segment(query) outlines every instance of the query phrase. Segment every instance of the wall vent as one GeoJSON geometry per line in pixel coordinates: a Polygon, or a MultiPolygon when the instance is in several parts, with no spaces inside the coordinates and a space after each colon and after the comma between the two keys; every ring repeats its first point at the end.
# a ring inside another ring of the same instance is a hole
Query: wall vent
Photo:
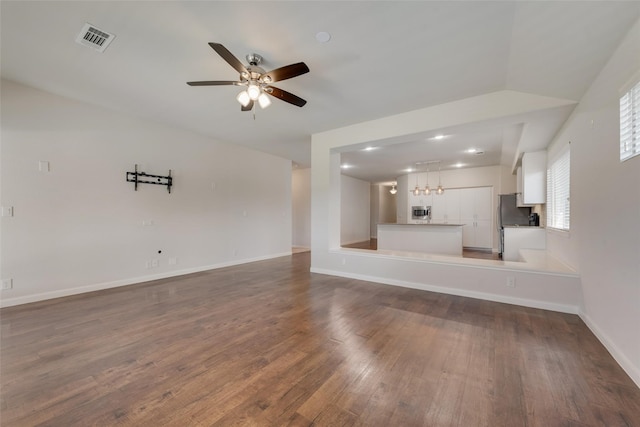
{"type": "Polygon", "coordinates": [[[103,52],[116,36],[101,30],[90,24],[86,23],[76,38],[76,42],[82,45],[90,47],[100,52],[103,52]]]}

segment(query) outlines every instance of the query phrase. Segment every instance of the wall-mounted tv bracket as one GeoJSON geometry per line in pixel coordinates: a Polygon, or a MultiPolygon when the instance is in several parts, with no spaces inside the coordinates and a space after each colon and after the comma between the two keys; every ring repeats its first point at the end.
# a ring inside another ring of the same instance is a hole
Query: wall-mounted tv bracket
{"type": "Polygon", "coordinates": [[[136,163],[134,172],[127,172],[126,178],[127,182],[134,182],[135,191],[137,191],[139,183],[142,184],[166,185],[169,193],[171,193],[172,180],[171,171],[170,169],[167,176],[154,175],[143,172],[138,172],[138,166],[136,163]]]}

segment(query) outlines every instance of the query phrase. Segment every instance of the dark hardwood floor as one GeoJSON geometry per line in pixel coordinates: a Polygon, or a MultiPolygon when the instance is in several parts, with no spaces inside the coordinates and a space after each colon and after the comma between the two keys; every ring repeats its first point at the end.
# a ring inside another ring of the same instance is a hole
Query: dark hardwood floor
{"type": "MultiPolygon", "coordinates": [[[[496,260],[500,259],[498,254],[494,253],[490,250],[463,248],[463,258],[489,259],[496,260]]],[[[347,248],[363,249],[372,250],[377,250],[377,239],[373,238],[370,240],[347,245],[343,245],[342,247],[347,248]]]]}
{"type": "Polygon", "coordinates": [[[1,310],[0,423],[5,426],[279,426],[640,426],[640,391],[577,316],[309,273],[309,251],[286,257],[1,310]]]}

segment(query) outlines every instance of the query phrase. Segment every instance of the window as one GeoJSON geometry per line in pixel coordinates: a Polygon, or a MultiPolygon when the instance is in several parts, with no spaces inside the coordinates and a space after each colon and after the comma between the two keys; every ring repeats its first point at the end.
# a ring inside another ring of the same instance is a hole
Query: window
{"type": "Polygon", "coordinates": [[[570,148],[565,149],[551,161],[547,171],[547,200],[546,209],[547,227],[568,231],[570,224],[570,148]]]}
{"type": "Polygon", "coordinates": [[[620,161],[622,162],[640,154],[640,81],[620,98],[620,161]]]}

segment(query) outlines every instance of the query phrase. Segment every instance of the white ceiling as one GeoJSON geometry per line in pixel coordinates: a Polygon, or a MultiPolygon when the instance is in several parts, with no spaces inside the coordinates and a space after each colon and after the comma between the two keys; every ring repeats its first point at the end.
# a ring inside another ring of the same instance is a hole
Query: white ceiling
{"type": "MultiPolygon", "coordinates": [[[[310,165],[310,140],[313,133],[504,89],[578,101],[640,14],[640,2],[591,1],[547,2],[422,1],[213,2],[201,1],[53,1],[37,2],[4,0],[0,3],[1,77],[47,91],[208,135],[218,140],[239,144],[290,159],[303,167],[310,165]],[[266,71],[303,60],[311,72],[275,85],[309,101],[302,109],[275,99],[272,106],[255,114],[240,111],[236,86],[190,87],[185,82],[201,80],[236,80],[238,74],[207,45],[208,41],[221,43],[243,62],[246,53],[262,54],[266,71]],[[79,45],[74,41],[85,21],[117,36],[103,54],[79,45]],[[326,44],[314,39],[318,31],[328,31],[333,38],[326,44]]],[[[512,164],[514,155],[522,150],[518,125],[511,122],[448,131],[449,138],[441,141],[418,140],[367,152],[344,153],[344,161],[362,162],[358,177],[373,181],[390,180],[414,161],[441,159],[443,169],[458,161],[471,165],[512,164]],[[463,155],[462,151],[473,146],[485,150],[484,156],[463,155]]],[[[547,122],[535,116],[543,140],[535,142],[544,148],[571,110],[559,109],[546,115],[547,122]]]]}

